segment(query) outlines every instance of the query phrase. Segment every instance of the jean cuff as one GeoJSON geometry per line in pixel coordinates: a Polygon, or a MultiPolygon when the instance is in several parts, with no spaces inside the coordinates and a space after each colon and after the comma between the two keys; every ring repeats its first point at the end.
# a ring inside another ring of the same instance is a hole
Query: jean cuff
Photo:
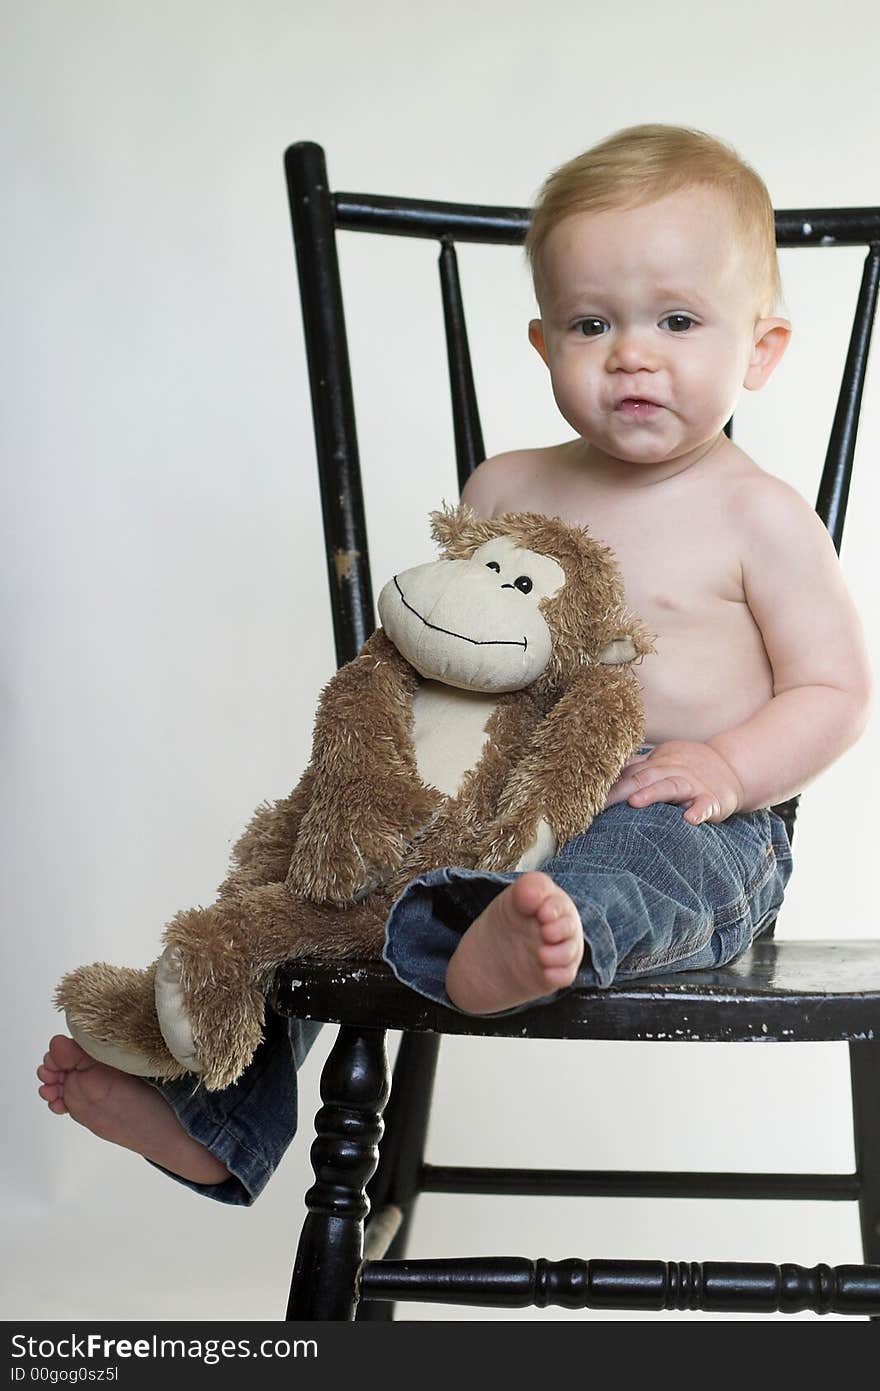
{"type": "MultiPolygon", "coordinates": [[[[383,957],[401,983],[447,1008],[463,1013],[449,998],[444,982],[448,964],[465,931],[496,896],[519,876],[516,872],[499,873],[452,867],[433,870],[411,881],[392,904],[387,923],[383,957]]],[[[574,985],[607,987],[613,981],[618,959],[610,928],[595,905],[578,905],[584,930],[585,956],[574,985]]],[[[564,991],[557,991],[496,1013],[498,1018],[555,1001],[564,991]]]]}
{"type": "Polygon", "coordinates": [[[251,1206],[275,1170],[255,1151],[230,1119],[218,1120],[212,1113],[210,1097],[200,1082],[189,1083],[185,1078],[171,1085],[161,1079],[146,1077],[146,1081],[163,1095],[188,1135],[202,1145],[230,1171],[230,1177],[216,1184],[202,1184],[182,1177],[153,1160],[147,1159],[148,1163],[180,1184],[204,1196],[229,1205],[251,1206]]]}

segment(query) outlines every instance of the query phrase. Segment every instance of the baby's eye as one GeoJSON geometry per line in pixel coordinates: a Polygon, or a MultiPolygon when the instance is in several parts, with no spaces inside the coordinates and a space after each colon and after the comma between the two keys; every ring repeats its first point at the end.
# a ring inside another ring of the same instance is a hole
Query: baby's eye
{"type": "Polygon", "coordinates": [[[578,322],[576,326],[577,330],[587,337],[600,336],[608,326],[606,322],[600,318],[593,318],[591,317],[578,322]]]}
{"type": "Polygon", "coordinates": [[[486,563],[486,567],[494,570],[500,574],[500,563],[493,561],[486,563]]]}
{"type": "Polygon", "coordinates": [[[669,324],[671,331],[678,333],[685,332],[697,322],[691,316],[684,314],[670,314],[660,321],[661,325],[665,324],[669,324]]]}

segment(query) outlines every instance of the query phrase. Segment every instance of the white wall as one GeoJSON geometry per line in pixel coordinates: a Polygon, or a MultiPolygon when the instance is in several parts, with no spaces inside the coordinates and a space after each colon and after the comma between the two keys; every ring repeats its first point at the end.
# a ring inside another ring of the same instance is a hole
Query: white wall
{"type": "MultiPolygon", "coordinates": [[[[155,955],[161,926],[178,907],[210,900],[233,839],[258,801],[287,792],[303,768],[316,695],[333,668],[307,380],[282,165],[284,147],[302,138],[325,144],[334,188],[527,205],[548,169],[619,126],[650,119],[696,125],[729,139],[762,171],[778,207],[878,204],[880,192],[865,133],[876,128],[877,8],[868,0],[841,8],[802,0],[741,0],[734,14],[672,0],[661,6],[473,0],[436,7],[306,0],[188,0],[188,4],[33,0],[13,6],[3,75],[4,263],[5,606],[3,916],[9,1054],[3,1151],[5,1318],[280,1317],[309,1174],[307,1156],[324,1038],[302,1076],[304,1131],[256,1207],[240,1211],[201,1201],[126,1152],[103,1144],[38,1101],[34,1070],[58,1021],[49,1002],[58,976],[83,960],[144,964],[155,955]]],[[[455,1039],[444,1044],[430,1157],[437,1162],[509,1162],[588,1167],[847,1168],[852,1164],[845,1047],[543,1045],[455,1039]]],[[[427,554],[427,511],[455,490],[433,245],[345,236],[342,251],[375,577],[427,554]]],[[[860,1259],[856,1210],[847,1204],[674,1204],[423,1198],[413,1236],[418,1254],[473,1253],[850,1262],[860,1259]]],[[[814,500],[863,253],[839,249],[789,252],[781,262],[796,339],[771,387],[742,404],[739,443],[814,500]]],[[[805,796],[795,849],[798,862],[779,936],[877,936],[871,880],[877,725],[805,796]]],[[[525,331],[532,298],[518,251],[463,248],[461,259],[488,450],[567,438],[525,331]]],[[[880,417],[874,352],[843,559],[876,662],[880,616],[873,576],[880,417]]],[[[443,1308],[411,1308],[418,1317],[447,1317],[443,1308]]]]}

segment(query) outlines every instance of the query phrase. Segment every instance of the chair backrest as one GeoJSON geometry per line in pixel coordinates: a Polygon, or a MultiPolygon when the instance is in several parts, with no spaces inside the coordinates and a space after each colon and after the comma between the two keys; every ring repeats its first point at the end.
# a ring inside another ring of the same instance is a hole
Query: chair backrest
{"type": "MultiPolygon", "coordinates": [[[[337,229],[437,240],[459,484],[460,488],[485,456],[455,250],[456,241],[514,245],[523,243],[529,220],[529,209],[480,206],[330,191],[323,148],[313,142],[300,142],[287,149],[285,163],[297,259],[317,451],[326,551],[337,660],[340,665],[353,657],[374,628],[374,611],[349,359],[335,237],[337,229]]],[[[776,211],[776,231],[778,247],[868,245],[837,404],[815,507],[840,553],[871,336],[880,280],[880,207],[776,211]]],[[[776,806],[792,838],[799,796],[776,806]]]]}

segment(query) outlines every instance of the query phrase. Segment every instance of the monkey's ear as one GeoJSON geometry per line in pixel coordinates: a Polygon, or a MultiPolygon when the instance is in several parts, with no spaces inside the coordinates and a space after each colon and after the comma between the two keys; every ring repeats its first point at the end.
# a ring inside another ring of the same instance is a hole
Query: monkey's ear
{"type": "Polygon", "coordinates": [[[444,502],[441,508],[430,513],[431,529],[432,538],[444,549],[459,540],[465,530],[476,521],[476,514],[467,503],[460,503],[455,506],[449,506],[444,502]]]}
{"type": "Polygon", "coordinates": [[[634,660],[637,655],[635,645],[630,637],[622,637],[612,641],[603,648],[595,659],[596,664],[624,664],[634,660]]]}
{"type": "Polygon", "coordinates": [[[438,543],[446,559],[468,558],[478,546],[495,534],[496,529],[479,518],[474,510],[465,502],[453,507],[444,506],[430,514],[432,538],[438,543]]]}
{"type": "Polygon", "coordinates": [[[630,618],[625,631],[606,644],[595,659],[596,664],[625,664],[633,661],[639,657],[655,651],[652,636],[638,619],[630,618]]]}

